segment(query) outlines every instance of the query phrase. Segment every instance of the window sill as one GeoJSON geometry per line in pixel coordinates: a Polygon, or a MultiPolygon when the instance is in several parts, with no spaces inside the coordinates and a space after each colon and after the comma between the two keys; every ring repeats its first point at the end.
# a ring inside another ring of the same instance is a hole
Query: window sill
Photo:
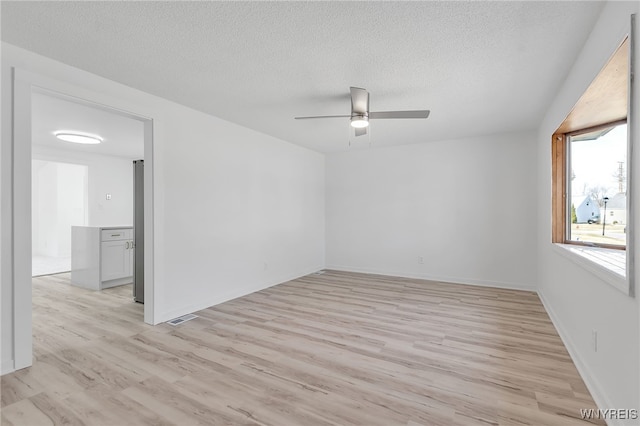
{"type": "Polygon", "coordinates": [[[587,270],[625,294],[629,296],[629,287],[626,276],[626,251],[622,250],[611,249],[595,247],[589,247],[567,244],[552,244],[556,252],[567,258],[587,270]]]}

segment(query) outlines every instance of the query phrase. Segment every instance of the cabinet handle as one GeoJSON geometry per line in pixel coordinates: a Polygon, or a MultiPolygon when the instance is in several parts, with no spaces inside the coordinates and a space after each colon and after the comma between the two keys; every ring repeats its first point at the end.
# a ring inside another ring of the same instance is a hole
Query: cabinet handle
{"type": "Polygon", "coordinates": [[[129,242],[127,242],[129,241],[125,242],[125,249],[129,249],[129,242]]]}
{"type": "Polygon", "coordinates": [[[134,246],[134,241],[131,241],[130,244],[130,248],[133,249],[134,249],[135,245],[134,246]]]}

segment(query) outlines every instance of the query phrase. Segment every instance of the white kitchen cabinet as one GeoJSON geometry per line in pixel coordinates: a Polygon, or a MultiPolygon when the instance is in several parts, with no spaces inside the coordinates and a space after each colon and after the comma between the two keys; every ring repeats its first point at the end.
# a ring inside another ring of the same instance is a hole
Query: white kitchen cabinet
{"type": "Polygon", "coordinates": [[[130,241],[109,241],[105,242],[102,242],[101,267],[102,281],[109,281],[115,279],[123,278],[132,276],[132,259],[133,251],[129,249],[130,241]]]}
{"type": "Polygon", "coordinates": [[[95,227],[73,226],[72,231],[72,260],[71,283],[77,286],[97,290],[130,283],[133,281],[133,227],[95,227]]]}

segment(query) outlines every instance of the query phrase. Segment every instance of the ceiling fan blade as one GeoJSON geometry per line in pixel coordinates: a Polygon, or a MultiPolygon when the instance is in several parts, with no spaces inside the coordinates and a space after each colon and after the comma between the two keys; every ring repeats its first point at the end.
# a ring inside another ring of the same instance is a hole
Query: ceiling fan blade
{"type": "Polygon", "coordinates": [[[429,110],[414,110],[412,111],[392,111],[370,112],[369,115],[369,119],[425,119],[429,116],[430,112],[429,110]]]}
{"type": "Polygon", "coordinates": [[[365,128],[355,128],[355,135],[356,137],[366,135],[367,133],[367,127],[363,127],[365,128]]]}
{"type": "Polygon", "coordinates": [[[369,110],[369,93],[365,89],[353,87],[350,87],[351,99],[352,113],[361,114],[367,114],[369,110]]]}
{"type": "Polygon", "coordinates": [[[293,117],[296,119],[309,119],[328,118],[349,118],[352,116],[348,115],[329,115],[325,116],[309,116],[297,117],[293,117]]]}

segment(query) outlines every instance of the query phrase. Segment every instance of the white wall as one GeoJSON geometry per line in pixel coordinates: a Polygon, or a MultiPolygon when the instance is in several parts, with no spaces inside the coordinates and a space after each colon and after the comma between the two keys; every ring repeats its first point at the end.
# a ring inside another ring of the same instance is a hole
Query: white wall
{"type": "Polygon", "coordinates": [[[82,165],[36,160],[32,160],[32,254],[36,255],[56,257],[71,257],[71,226],[78,225],[86,225],[86,193],[87,167],[82,165]]]}
{"type": "Polygon", "coordinates": [[[32,255],[54,256],[57,250],[54,246],[55,235],[54,229],[56,226],[57,208],[51,210],[51,206],[57,207],[57,168],[55,163],[38,163],[34,161],[32,164],[32,204],[33,208],[32,217],[32,255]],[[41,210],[40,206],[45,206],[49,207],[41,210]]]}
{"type": "Polygon", "coordinates": [[[86,190],[87,170],[85,167],[77,165],[58,163],[57,169],[57,227],[56,231],[57,235],[58,243],[57,251],[59,256],[71,257],[71,226],[86,224],[86,190]]]}
{"type": "MultiPolygon", "coordinates": [[[[629,297],[554,250],[551,243],[551,136],[628,32],[630,14],[639,12],[639,2],[611,2],[606,5],[584,48],[578,57],[567,79],[550,105],[539,130],[538,141],[538,208],[539,293],[583,377],[601,408],[638,408],[640,399],[639,392],[639,318],[638,299],[629,297]],[[595,328],[598,332],[598,351],[592,349],[592,332],[595,328]]],[[[640,186],[637,170],[631,185],[640,186]]],[[[636,158],[635,169],[640,166],[636,158]]],[[[639,242],[637,237],[634,243],[637,247],[639,242]]],[[[638,424],[635,420],[626,424],[638,424]]]]}
{"type": "Polygon", "coordinates": [[[462,283],[534,289],[536,281],[536,233],[535,164],[530,160],[535,154],[535,134],[526,133],[506,134],[392,147],[377,148],[332,154],[327,157],[327,268],[414,277],[462,283]]]}
{"type": "Polygon", "coordinates": [[[2,112],[0,130],[0,196],[0,247],[0,292],[0,328],[1,332],[0,347],[0,373],[3,374],[14,369],[14,318],[13,304],[14,300],[13,275],[13,247],[12,212],[13,208],[12,191],[12,148],[10,143],[12,135],[11,117],[6,112],[12,109],[12,98],[9,94],[11,90],[12,73],[4,64],[4,53],[1,49],[2,59],[2,66],[0,70],[0,108],[2,112]]]}
{"type": "Polygon", "coordinates": [[[132,160],[118,157],[52,149],[38,146],[33,146],[32,157],[37,160],[74,164],[87,166],[88,219],[87,226],[132,226],[133,220],[133,169],[132,160]],[[111,194],[111,200],[106,200],[106,193],[111,194]]]}
{"type": "MultiPolygon", "coordinates": [[[[55,85],[58,91],[153,119],[153,179],[154,277],[154,323],[159,322],[317,270],[324,266],[324,156],[320,154],[79,70],[7,44],[2,43],[2,235],[11,230],[11,202],[3,196],[11,191],[11,181],[6,179],[11,163],[11,67],[37,74],[48,85],[55,85]]],[[[2,241],[2,364],[4,373],[14,350],[12,346],[13,290],[10,244],[2,241]]],[[[17,330],[23,334],[30,330],[17,330]]]]}
{"type": "Polygon", "coordinates": [[[218,303],[320,269],[324,266],[324,156],[203,114],[194,115],[191,111],[177,110],[173,113],[177,121],[185,123],[187,127],[176,126],[166,132],[167,138],[175,142],[164,146],[166,156],[164,186],[165,244],[163,244],[165,262],[164,279],[177,285],[166,286],[161,298],[156,301],[168,318],[218,303]]]}

